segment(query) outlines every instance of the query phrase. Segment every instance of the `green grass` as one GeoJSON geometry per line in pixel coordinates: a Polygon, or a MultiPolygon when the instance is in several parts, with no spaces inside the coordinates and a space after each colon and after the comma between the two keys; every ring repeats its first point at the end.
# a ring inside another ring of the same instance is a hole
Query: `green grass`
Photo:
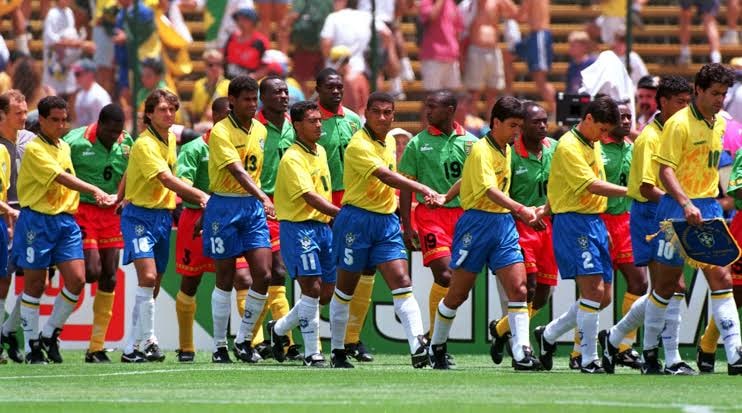
{"type": "Polygon", "coordinates": [[[491,411],[547,412],[559,410],[586,411],[721,412],[742,410],[742,377],[728,377],[723,362],[717,362],[718,374],[690,377],[642,376],[635,371],[620,368],[615,376],[589,376],[568,370],[566,357],[555,360],[555,371],[539,373],[514,373],[508,365],[494,366],[487,355],[459,355],[457,370],[447,372],[412,369],[406,356],[379,355],[373,364],[357,364],[354,370],[314,370],[289,362],[282,365],[272,361],[256,364],[211,365],[207,352],[199,352],[196,364],[178,365],[172,352],[164,363],[128,365],[118,363],[119,353],[111,353],[116,362],[108,365],[87,365],[82,362],[83,352],[64,352],[65,363],[61,365],[33,366],[11,364],[0,366],[0,412],[48,411],[99,412],[149,411],[154,413],[219,411],[278,412],[434,412],[491,411]]]}

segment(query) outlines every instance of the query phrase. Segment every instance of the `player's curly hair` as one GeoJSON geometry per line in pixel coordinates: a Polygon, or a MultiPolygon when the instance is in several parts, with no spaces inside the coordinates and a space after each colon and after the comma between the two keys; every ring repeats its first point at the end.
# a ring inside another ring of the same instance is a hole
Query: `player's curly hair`
{"type": "Polygon", "coordinates": [[[703,66],[696,75],[695,80],[695,86],[703,90],[707,90],[714,83],[718,83],[730,87],[733,85],[735,77],[733,70],[719,63],[711,63],[703,66]]]}
{"type": "Polygon", "coordinates": [[[290,111],[291,122],[299,122],[303,121],[305,117],[307,112],[320,109],[317,103],[313,101],[300,101],[291,106],[290,111]]]}
{"type": "Polygon", "coordinates": [[[497,100],[492,109],[490,119],[490,128],[494,129],[494,120],[497,119],[503,121],[510,118],[525,119],[525,110],[521,101],[515,97],[509,96],[504,96],[497,100]]]}
{"type": "Polygon", "coordinates": [[[144,103],[144,116],[143,120],[144,124],[149,125],[151,124],[151,120],[148,115],[154,113],[155,108],[159,103],[162,98],[168,103],[174,106],[176,111],[179,109],[179,101],[177,96],[171,92],[167,90],[163,89],[156,89],[147,97],[144,103]]]}
{"type": "Polygon", "coordinates": [[[660,81],[656,93],[656,102],[658,110],[662,110],[660,98],[669,99],[675,96],[685,93],[692,94],[692,88],[689,82],[683,77],[675,75],[669,75],[667,76],[663,76],[660,81]]]}
{"type": "Polygon", "coordinates": [[[38,112],[40,117],[47,118],[50,114],[52,109],[60,109],[67,110],[67,102],[62,98],[58,96],[46,96],[40,100],[37,106],[38,112]]]}
{"type": "Polygon", "coordinates": [[[237,98],[244,92],[250,92],[254,91],[257,92],[259,88],[257,81],[249,76],[245,75],[240,75],[233,78],[230,82],[228,89],[228,96],[231,96],[237,98]]]}
{"type": "Polygon", "coordinates": [[[595,122],[613,125],[619,124],[620,118],[620,113],[616,101],[607,96],[601,96],[590,102],[586,108],[583,117],[584,120],[589,113],[595,122]]]}

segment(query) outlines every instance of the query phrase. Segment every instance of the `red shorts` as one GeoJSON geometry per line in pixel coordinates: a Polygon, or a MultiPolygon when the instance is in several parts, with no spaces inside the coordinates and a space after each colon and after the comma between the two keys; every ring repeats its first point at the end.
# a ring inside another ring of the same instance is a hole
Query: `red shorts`
{"type": "Polygon", "coordinates": [[[271,240],[271,251],[274,253],[280,251],[281,247],[280,246],[280,240],[279,221],[268,218],[267,223],[271,240]]]}
{"type": "Polygon", "coordinates": [[[516,220],[516,225],[519,235],[519,243],[521,247],[524,259],[524,265],[528,274],[537,273],[537,283],[550,286],[556,286],[558,282],[557,272],[558,272],[553,248],[552,237],[552,225],[550,217],[544,217],[543,221],[546,225],[546,229],[541,231],[537,231],[520,220],[516,220]]]}
{"type": "MultiPolygon", "coordinates": [[[[176,272],[181,275],[190,277],[195,276],[200,276],[204,273],[208,272],[215,273],[215,265],[213,259],[206,257],[203,253],[203,242],[201,236],[193,236],[194,229],[196,222],[203,214],[203,210],[199,209],[183,208],[178,224],[178,229],[176,235],[176,272]]],[[[248,268],[247,263],[243,257],[237,259],[236,269],[248,268]]]]}
{"type": "Polygon", "coordinates": [[[341,191],[333,191],[332,194],[332,204],[339,208],[342,206],[342,199],[344,194],[344,190],[339,190],[341,191]]]}
{"type": "Polygon", "coordinates": [[[442,208],[432,209],[423,204],[418,204],[415,208],[413,214],[413,221],[417,229],[420,241],[420,245],[423,256],[423,263],[426,267],[434,260],[444,257],[450,257],[452,242],[456,223],[463,213],[462,208],[442,208]]]}
{"type": "MultiPolygon", "coordinates": [[[[730,231],[732,235],[738,244],[742,244],[742,212],[738,211],[734,217],[730,225],[730,231]]],[[[731,269],[733,285],[736,286],[742,286],[742,259],[741,259],[732,264],[731,269]]]]}
{"type": "Polygon", "coordinates": [[[80,203],[75,218],[82,232],[83,246],[83,250],[96,249],[123,248],[124,244],[120,224],[120,218],[116,213],[114,208],[102,208],[92,204],[80,203]]]}
{"type": "Polygon", "coordinates": [[[630,227],[629,225],[630,217],[628,212],[619,215],[605,214],[600,214],[606,226],[611,241],[610,250],[612,262],[615,270],[618,264],[633,263],[633,251],[631,243],[630,227]]]}

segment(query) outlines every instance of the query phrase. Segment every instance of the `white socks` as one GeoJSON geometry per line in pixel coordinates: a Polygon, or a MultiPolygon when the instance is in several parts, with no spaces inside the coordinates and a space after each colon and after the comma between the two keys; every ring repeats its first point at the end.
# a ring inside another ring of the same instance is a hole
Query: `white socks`
{"type": "Polygon", "coordinates": [[[22,328],[23,326],[25,352],[29,354],[30,350],[29,340],[37,340],[39,337],[39,329],[38,324],[39,314],[40,298],[33,297],[24,293],[19,297],[20,307],[20,317],[22,328]]]}
{"type": "Polygon", "coordinates": [[[227,328],[230,316],[231,298],[231,291],[224,291],[215,286],[212,295],[211,300],[213,327],[213,334],[214,350],[227,346],[227,328]]]}
{"type": "Polygon", "coordinates": [[[289,312],[285,316],[275,322],[274,330],[277,335],[282,336],[286,335],[289,331],[299,325],[299,305],[301,302],[301,297],[300,299],[289,312]]]}
{"type": "Polygon", "coordinates": [[[652,290],[646,303],[645,311],[643,349],[645,351],[654,349],[658,347],[660,336],[665,324],[665,313],[670,300],[662,298],[653,290],[652,290]]]}
{"type": "Polygon", "coordinates": [[[552,320],[546,327],[544,331],[543,338],[550,343],[555,343],[558,338],[562,335],[575,328],[577,324],[576,313],[577,315],[578,302],[575,302],[570,306],[568,310],[556,319],[552,320]]]}
{"type": "Polygon", "coordinates": [[[728,363],[733,364],[738,361],[738,355],[737,350],[742,344],[740,336],[740,325],[738,311],[735,304],[732,289],[726,290],[711,291],[711,299],[712,313],[723,341],[728,363]]]}
{"type": "Polygon", "coordinates": [[[577,327],[581,337],[582,366],[585,367],[594,361],[598,359],[597,350],[597,337],[599,322],[600,303],[580,297],[576,318],[577,327]]]}
{"type": "Polygon", "coordinates": [[[154,287],[144,287],[138,286],[136,293],[136,300],[139,305],[139,336],[138,338],[140,342],[154,341],[154,324],[155,312],[154,287]]]}
{"type": "Polygon", "coordinates": [[[140,314],[141,301],[135,297],[134,308],[133,306],[131,317],[131,327],[129,335],[127,336],[124,348],[124,354],[131,354],[138,345],[139,344],[140,328],[140,322],[139,318],[140,314]]]}
{"type": "Polygon", "coordinates": [[[245,311],[237,335],[235,339],[235,343],[241,343],[252,340],[252,331],[265,305],[268,295],[266,294],[261,294],[250,289],[245,302],[245,311]]]}
{"type": "Polygon", "coordinates": [[[527,305],[527,302],[516,302],[510,301],[508,304],[508,320],[512,337],[512,345],[513,359],[519,361],[523,359],[525,355],[523,350],[523,346],[530,346],[529,335],[529,313],[527,305]]]}
{"type": "Polygon", "coordinates": [[[417,351],[420,345],[417,337],[424,334],[424,329],[419,306],[412,292],[412,286],[408,287],[396,289],[392,291],[395,313],[400,320],[404,328],[410,348],[410,353],[413,354],[417,351]]]}
{"type": "Polygon", "coordinates": [[[46,324],[44,326],[41,333],[44,337],[51,338],[55,329],[61,329],[73,311],[79,299],[79,295],[73,294],[64,286],[61,291],[56,297],[52,313],[46,324]]]}
{"type": "Polygon", "coordinates": [[[672,366],[683,361],[679,352],[679,338],[681,318],[681,312],[682,304],[685,298],[685,294],[681,293],[675,293],[667,307],[665,314],[665,325],[661,335],[665,357],[665,366],[672,366]]]}
{"type": "Polygon", "coordinates": [[[298,318],[300,330],[303,338],[305,350],[304,352],[306,357],[319,353],[319,342],[318,338],[319,334],[319,298],[313,298],[306,296],[302,296],[296,307],[298,307],[298,318]]]}
{"type": "Polygon", "coordinates": [[[331,348],[332,350],[345,348],[344,344],[349,316],[349,304],[353,296],[344,293],[336,288],[330,303],[331,344],[331,348]]]}
{"type": "Polygon", "coordinates": [[[453,321],[456,315],[456,309],[450,309],[444,304],[444,300],[440,300],[438,306],[435,318],[434,328],[430,343],[432,345],[437,345],[445,343],[448,338],[453,321]]]}
{"type": "Polygon", "coordinates": [[[610,329],[610,342],[614,347],[618,348],[626,335],[630,332],[638,328],[643,324],[645,315],[646,304],[648,297],[647,293],[638,298],[632,305],[629,310],[619,322],[610,329]]]}
{"type": "Polygon", "coordinates": [[[17,297],[17,298],[13,308],[5,321],[2,326],[2,334],[6,335],[12,332],[16,332],[20,325],[20,311],[22,299],[22,294],[17,297]]]}

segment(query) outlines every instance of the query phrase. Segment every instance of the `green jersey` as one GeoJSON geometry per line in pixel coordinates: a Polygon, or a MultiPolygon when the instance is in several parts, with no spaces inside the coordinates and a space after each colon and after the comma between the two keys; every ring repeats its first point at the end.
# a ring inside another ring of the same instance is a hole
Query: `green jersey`
{"type": "Polygon", "coordinates": [[[327,160],[330,171],[333,192],[344,190],[343,178],[344,168],[343,164],[344,152],[351,138],[356,131],[360,130],[362,126],[360,117],[358,115],[347,108],[340,106],[337,113],[330,112],[320,105],[320,111],[322,115],[322,133],[321,138],[318,143],[324,147],[327,155],[327,160]]]}
{"type": "Polygon", "coordinates": [[[259,121],[266,127],[267,133],[263,148],[264,157],[262,170],[260,178],[261,188],[263,192],[270,196],[274,193],[279,162],[284,153],[295,142],[295,132],[290,119],[287,115],[280,129],[265,118],[262,111],[257,113],[256,118],[259,121]]]}
{"type": "MultiPolygon", "coordinates": [[[[621,142],[603,141],[601,147],[607,182],[626,187],[628,182],[632,159],[633,145],[623,141],[621,142]]],[[[609,197],[606,213],[616,215],[629,211],[631,202],[631,198],[625,196],[623,197],[609,197]]]]}
{"type": "MultiPolygon", "coordinates": [[[[431,188],[441,194],[445,194],[456,181],[460,179],[463,169],[464,162],[470,152],[473,145],[478,139],[466,131],[460,124],[455,124],[455,128],[448,136],[433,126],[429,127],[412,138],[406,146],[398,167],[399,172],[431,188]]],[[[451,208],[460,207],[460,200],[458,196],[444,206],[451,208]]],[[[416,193],[417,201],[424,204],[425,200],[421,193],[416,193]]]]}
{"type": "Polygon", "coordinates": [[[512,199],[526,206],[531,206],[535,207],[545,205],[547,198],[547,188],[553,154],[557,145],[557,141],[547,137],[541,141],[541,152],[540,156],[530,153],[523,142],[523,138],[519,136],[514,143],[511,160],[511,184],[509,194],[512,199]]]}
{"type": "MultiPolygon", "coordinates": [[[[196,188],[207,193],[209,192],[209,181],[208,170],[209,150],[207,142],[210,134],[209,130],[204,136],[195,139],[181,146],[177,159],[176,176],[196,188]]],[[[183,200],[183,205],[188,208],[195,209],[200,209],[200,206],[183,200]]]]}
{"type": "MultiPolygon", "coordinates": [[[[76,177],[96,187],[109,194],[116,194],[120,183],[128,164],[129,149],[133,143],[131,136],[124,131],[119,138],[112,146],[110,152],[97,138],[97,123],[84,127],[77,128],[68,132],[62,139],[70,145],[71,157],[76,177]]],[[[97,204],[92,194],[80,193],[80,202],[91,204],[97,204]]]]}
{"type": "Polygon", "coordinates": [[[727,195],[731,196],[735,198],[735,209],[742,210],[742,200],[736,198],[736,191],[742,187],[742,148],[736,152],[736,153],[734,162],[728,184],[727,191],[727,195]]]}

